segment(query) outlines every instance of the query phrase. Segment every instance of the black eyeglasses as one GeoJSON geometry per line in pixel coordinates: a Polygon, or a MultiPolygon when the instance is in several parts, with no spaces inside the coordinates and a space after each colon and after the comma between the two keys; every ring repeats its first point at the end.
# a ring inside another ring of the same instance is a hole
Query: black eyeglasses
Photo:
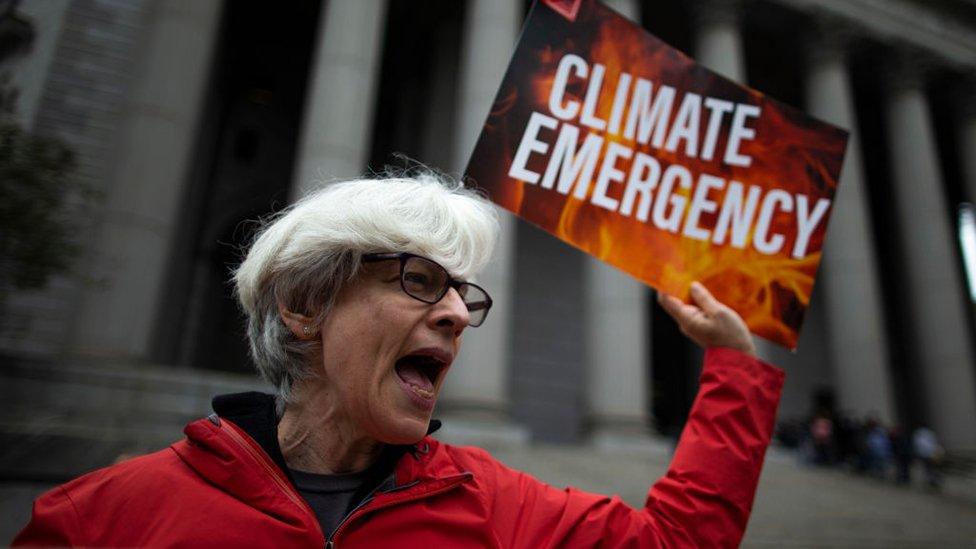
{"type": "Polygon", "coordinates": [[[444,267],[429,259],[406,252],[392,253],[371,253],[362,255],[362,262],[376,262],[390,260],[400,260],[400,281],[403,291],[408,295],[422,302],[433,304],[441,300],[450,288],[456,289],[469,311],[469,326],[478,327],[483,323],[492,304],[492,300],[485,290],[478,285],[453,279],[444,267]]]}

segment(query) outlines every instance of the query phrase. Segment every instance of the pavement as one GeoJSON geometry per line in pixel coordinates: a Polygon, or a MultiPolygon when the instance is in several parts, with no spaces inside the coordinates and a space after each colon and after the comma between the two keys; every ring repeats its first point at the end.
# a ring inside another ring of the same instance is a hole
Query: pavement
{"type": "MultiPolygon", "coordinates": [[[[950,478],[941,494],[923,488],[919,471],[914,472],[915,484],[904,487],[834,469],[824,469],[801,465],[793,452],[772,447],[767,457],[750,522],[742,548],[976,548],[976,483],[950,478]]],[[[671,457],[669,440],[601,434],[582,446],[530,445],[525,432],[516,428],[448,420],[439,437],[455,444],[477,444],[505,463],[556,486],[572,485],[596,493],[616,494],[635,507],[642,507],[648,485],[664,474],[671,457]]],[[[29,515],[30,501],[49,485],[6,478],[0,481],[0,544],[9,541],[29,515]]]]}
{"type": "MultiPolygon", "coordinates": [[[[976,480],[948,476],[941,492],[936,494],[924,487],[922,470],[913,471],[913,484],[905,486],[861,476],[843,470],[802,465],[795,451],[772,447],[767,454],[750,521],[742,546],[746,548],[861,548],[870,549],[945,548],[976,549],[976,480]]],[[[671,458],[672,441],[662,438],[651,438],[635,433],[606,433],[596,436],[586,446],[529,445],[523,432],[509,429],[485,430],[483,421],[478,424],[449,420],[439,435],[443,440],[458,444],[477,444],[511,467],[522,470],[550,484],[562,487],[571,485],[595,493],[616,494],[633,506],[642,508],[649,486],[664,474],[671,458]]]]}
{"type": "MultiPolygon", "coordinates": [[[[771,548],[976,548],[976,502],[966,498],[928,492],[920,486],[902,487],[836,470],[800,466],[792,453],[774,450],[767,458],[757,494],[752,515],[742,547],[771,548]]],[[[601,449],[570,450],[551,446],[497,448],[493,453],[501,461],[556,486],[572,485],[593,492],[619,495],[633,506],[642,507],[648,486],[665,472],[670,456],[601,449]]]]}

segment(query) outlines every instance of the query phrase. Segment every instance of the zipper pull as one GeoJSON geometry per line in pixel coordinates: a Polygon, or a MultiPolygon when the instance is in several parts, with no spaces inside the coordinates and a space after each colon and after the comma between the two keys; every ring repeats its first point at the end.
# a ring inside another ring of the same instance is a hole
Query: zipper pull
{"type": "Polygon", "coordinates": [[[325,549],[334,549],[334,545],[333,541],[329,540],[326,542],[325,549]]]}

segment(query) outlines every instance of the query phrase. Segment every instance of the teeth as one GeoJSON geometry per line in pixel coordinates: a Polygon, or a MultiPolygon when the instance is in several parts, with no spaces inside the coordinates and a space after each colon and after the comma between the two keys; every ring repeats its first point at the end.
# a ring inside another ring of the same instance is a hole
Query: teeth
{"type": "Polygon", "coordinates": [[[408,384],[412,389],[420,395],[426,398],[430,398],[433,397],[434,393],[413,384],[408,384]]]}

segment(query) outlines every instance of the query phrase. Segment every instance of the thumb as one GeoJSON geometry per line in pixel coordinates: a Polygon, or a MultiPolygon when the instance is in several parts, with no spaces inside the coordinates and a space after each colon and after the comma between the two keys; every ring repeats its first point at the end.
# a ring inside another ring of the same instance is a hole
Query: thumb
{"type": "Polygon", "coordinates": [[[697,306],[709,316],[713,316],[722,310],[722,304],[700,283],[695,281],[691,283],[690,291],[690,295],[697,306]]]}

